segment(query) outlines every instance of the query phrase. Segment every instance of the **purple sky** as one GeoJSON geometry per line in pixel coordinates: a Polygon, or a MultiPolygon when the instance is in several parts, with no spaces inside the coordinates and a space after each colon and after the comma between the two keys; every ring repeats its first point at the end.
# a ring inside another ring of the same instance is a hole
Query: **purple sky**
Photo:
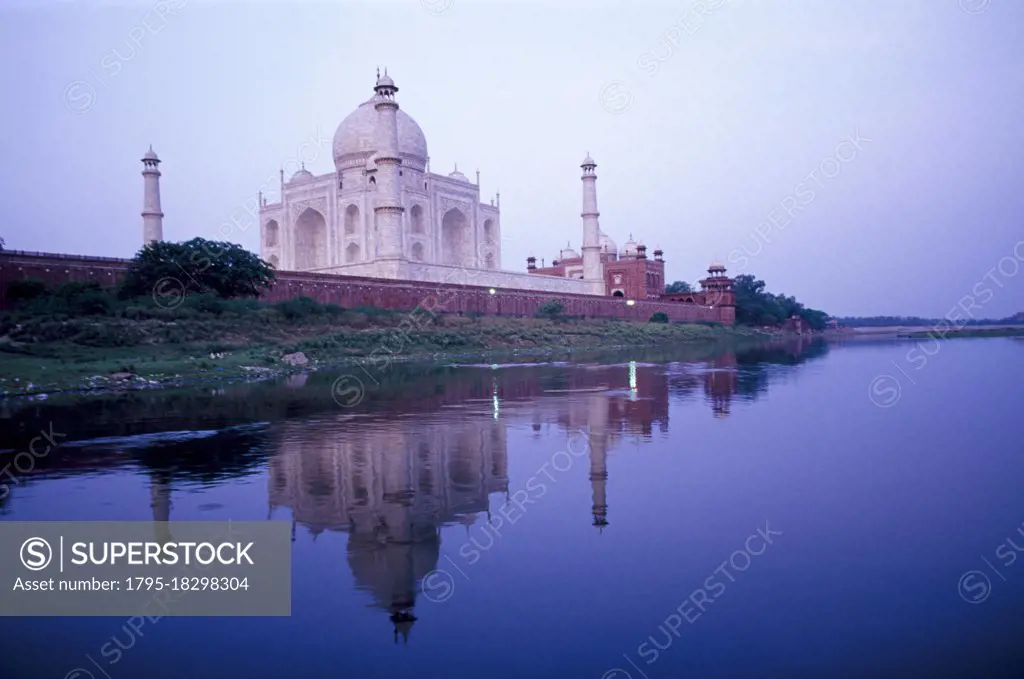
{"type": "Polygon", "coordinates": [[[142,154],[151,142],[161,158],[165,238],[223,238],[220,227],[236,217],[227,239],[258,249],[258,225],[244,210],[264,183],[275,196],[278,167],[302,154],[317,175],[334,169],[329,142],[339,121],[371,94],[375,66],[386,66],[400,88],[399,103],[425,129],[433,171],[481,171],[484,201],[501,189],[505,268],[523,270],[529,253],[550,261],[568,240],[578,249],[581,235],[579,163],[588,150],[596,160],[602,229],[621,245],[629,235],[666,251],[667,278],[695,281],[713,258],[830,313],[944,315],[962,302],[976,317],[999,317],[1024,310],[1024,193],[1020,188],[1024,86],[1024,4],[1008,0],[839,1],[497,2],[466,0],[223,3],[200,0],[108,3],[7,0],[0,5],[4,129],[0,175],[6,215],[0,234],[9,248],[129,257],[141,245],[142,154]]]}

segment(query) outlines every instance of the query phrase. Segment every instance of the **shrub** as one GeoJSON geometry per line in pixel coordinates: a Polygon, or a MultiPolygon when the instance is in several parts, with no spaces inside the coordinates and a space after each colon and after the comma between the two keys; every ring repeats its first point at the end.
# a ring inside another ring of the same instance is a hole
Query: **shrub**
{"type": "Polygon", "coordinates": [[[654,323],[668,323],[669,319],[668,315],[664,312],[655,312],[650,316],[649,322],[654,323]]]}
{"type": "Polygon", "coordinates": [[[44,281],[29,279],[27,280],[20,280],[11,282],[7,289],[7,298],[11,303],[16,305],[49,296],[50,292],[44,281]]]}
{"type": "Polygon", "coordinates": [[[563,318],[565,309],[564,304],[557,300],[549,300],[541,305],[536,314],[537,317],[556,320],[563,318]]]}
{"type": "Polygon", "coordinates": [[[297,298],[277,303],[273,306],[279,312],[288,320],[297,320],[320,315],[324,313],[324,307],[314,299],[303,296],[297,298]]]}
{"type": "Polygon", "coordinates": [[[72,281],[63,284],[43,303],[43,299],[37,300],[32,306],[32,310],[39,313],[55,314],[66,313],[72,316],[101,315],[109,314],[114,307],[116,302],[110,290],[102,289],[98,283],[90,281],[83,282],[72,281]]]}
{"type": "Polygon", "coordinates": [[[189,295],[184,298],[182,304],[185,308],[192,309],[198,312],[219,315],[225,310],[225,302],[212,293],[206,293],[189,295]]]}

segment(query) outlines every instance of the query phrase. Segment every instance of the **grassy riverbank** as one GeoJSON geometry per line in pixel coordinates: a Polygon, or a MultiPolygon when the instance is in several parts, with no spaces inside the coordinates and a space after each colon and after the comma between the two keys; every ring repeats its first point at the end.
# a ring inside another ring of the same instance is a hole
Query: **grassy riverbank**
{"type": "Polygon", "coordinates": [[[5,316],[0,322],[0,396],[45,393],[155,387],[193,382],[243,378],[260,378],[366,359],[379,366],[389,361],[539,354],[608,347],[712,342],[735,338],[761,338],[766,334],[745,328],[562,318],[542,319],[418,315],[370,308],[346,310],[302,300],[270,305],[249,301],[228,303],[189,298],[189,303],[173,310],[150,306],[131,306],[101,315],[71,315],[38,311],[5,316]],[[281,358],[300,351],[309,363],[291,366],[281,358]]]}
{"type": "Polygon", "coordinates": [[[1024,325],[1018,326],[996,326],[992,327],[980,326],[966,326],[959,328],[951,328],[947,329],[939,328],[908,332],[904,331],[899,333],[899,338],[914,339],[921,339],[936,338],[943,339],[993,337],[1024,337],[1024,325]]]}

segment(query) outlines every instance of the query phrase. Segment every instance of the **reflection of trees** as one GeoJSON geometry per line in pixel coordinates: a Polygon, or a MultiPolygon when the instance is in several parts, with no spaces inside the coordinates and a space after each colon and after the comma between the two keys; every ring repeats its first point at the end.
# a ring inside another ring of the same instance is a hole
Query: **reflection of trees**
{"type": "Polygon", "coordinates": [[[792,367],[808,361],[823,357],[829,350],[828,342],[820,338],[804,339],[794,337],[791,341],[753,347],[737,354],[737,369],[736,392],[739,396],[753,399],[766,392],[772,378],[777,375],[780,367],[792,367]]]}

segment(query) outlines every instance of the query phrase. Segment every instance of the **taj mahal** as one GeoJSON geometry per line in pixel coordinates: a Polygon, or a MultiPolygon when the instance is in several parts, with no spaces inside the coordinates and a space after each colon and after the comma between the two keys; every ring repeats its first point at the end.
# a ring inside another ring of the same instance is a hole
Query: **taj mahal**
{"type": "MultiPolygon", "coordinates": [[[[721,263],[712,262],[697,291],[666,293],[664,251],[655,246],[649,258],[646,245],[630,236],[620,249],[599,224],[596,163],[588,151],[581,163],[581,244],[579,252],[569,243],[547,262],[530,255],[520,271],[503,268],[501,194],[483,202],[478,171],[474,182],[456,168],[447,175],[431,172],[426,136],[415,120],[398,105],[398,88],[387,72],[378,72],[372,95],[341,121],[332,139],[334,171],[316,176],[303,166],[287,179],[281,169],[278,202],[272,202],[259,191],[260,256],[291,281],[270,294],[275,296],[321,294],[325,301],[337,301],[338,292],[327,293],[328,285],[362,285],[347,298],[349,303],[366,303],[367,286],[457,285],[466,311],[520,315],[533,313],[539,295],[553,294],[574,302],[579,316],[631,317],[605,298],[623,298],[624,304],[655,303],[636,307],[637,319],[641,311],[666,311],[673,320],[735,322],[733,281],[721,263]],[[470,288],[499,296],[492,301],[470,300],[470,288]]],[[[144,156],[143,244],[162,240],[159,159],[151,147],[144,156]]],[[[411,306],[395,300],[393,288],[374,296],[372,303],[411,306]]]]}
{"type": "MultiPolygon", "coordinates": [[[[568,246],[561,254],[564,263],[578,258],[577,266],[557,271],[538,270],[534,265],[522,272],[502,270],[500,195],[486,203],[481,200],[478,172],[475,183],[457,169],[446,175],[431,172],[426,136],[417,122],[398,105],[396,84],[386,71],[376,79],[373,96],[362,103],[340,123],[332,139],[335,171],[316,176],[303,167],[287,180],[281,170],[280,201],[272,204],[260,195],[261,257],[280,269],[440,283],[465,281],[454,278],[461,272],[471,271],[473,285],[578,294],[607,295],[604,261],[619,256],[615,245],[598,224],[595,163],[588,153],[583,162],[582,257],[568,246]]],[[[636,244],[631,242],[622,257],[636,257],[636,244]]]]}

